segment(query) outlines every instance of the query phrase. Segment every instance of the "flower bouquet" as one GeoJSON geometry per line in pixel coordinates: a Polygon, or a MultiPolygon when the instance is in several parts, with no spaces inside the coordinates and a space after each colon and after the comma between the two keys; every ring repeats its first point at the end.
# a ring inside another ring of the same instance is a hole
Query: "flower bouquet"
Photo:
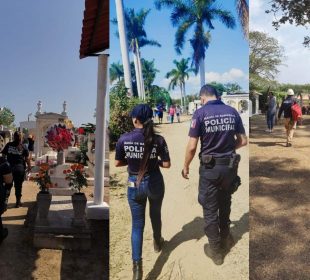
{"type": "Polygon", "coordinates": [[[81,193],[82,188],[88,186],[87,181],[87,175],[83,165],[81,164],[74,164],[72,165],[71,165],[70,169],[64,170],[63,172],[66,176],[66,180],[70,181],[69,182],[69,186],[77,192],[75,193],[81,193]]]}
{"type": "Polygon", "coordinates": [[[87,187],[87,176],[83,165],[79,164],[74,164],[68,169],[63,171],[66,176],[66,179],[69,180],[69,186],[76,191],[72,196],[72,201],[74,213],[73,225],[76,226],[85,226],[85,212],[87,201],[85,194],[81,192],[82,187],[87,187]]]}
{"type": "Polygon", "coordinates": [[[67,127],[63,124],[56,124],[52,126],[51,126],[46,133],[46,142],[53,150],[58,152],[57,159],[57,164],[60,165],[65,163],[65,158],[64,153],[63,151],[74,144],[74,135],[72,131],[73,130],[67,129],[67,127]]]}
{"type": "Polygon", "coordinates": [[[67,129],[65,125],[61,124],[56,124],[52,126],[51,126],[46,133],[46,143],[54,150],[58,152],[62,151],[66,149],[74,144],[74,136],[73,132],[69,129],[67,129]]]}
{"type": "Polygon", "coordinates": [[[49,172],[50,171],[50,167],[47,163],[43,163],[39,165],[39,172],[34,176],[30,177],[30,180],[36,182],[39,187],[40,191],[40,193],[48,193],[50,187],[53,187],[53,184],[52,184],[49,172]]]}

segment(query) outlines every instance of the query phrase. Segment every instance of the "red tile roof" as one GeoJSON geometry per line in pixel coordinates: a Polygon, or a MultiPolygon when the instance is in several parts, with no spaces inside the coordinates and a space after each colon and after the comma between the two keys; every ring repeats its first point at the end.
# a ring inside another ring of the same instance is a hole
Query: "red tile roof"
{"type": "Polygon", "coordinates": [[[109,48],[109,0],[85,0],[85,7],[83,23],[81,39],[80,50],[80,58],[84,58],[95,54],[109,48]]]}

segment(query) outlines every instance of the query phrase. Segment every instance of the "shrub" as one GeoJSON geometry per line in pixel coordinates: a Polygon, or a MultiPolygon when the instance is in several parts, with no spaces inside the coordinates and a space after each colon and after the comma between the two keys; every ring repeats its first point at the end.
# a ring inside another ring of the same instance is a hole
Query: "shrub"
{"type": "Polygon", "coordinates": [[[144,103],[139,99],[134,97],[130,99],[127,95],[127,89],[124,84],[124,81],[122,80],[113,87],[110,92],[110,118],[109,125],[110,147],[112,150],[115,146],[115,144],[121,135],[122,134],[128,132],[133,129],[132,121],[129,115],[134,106],[140,103],[144,103]]]}

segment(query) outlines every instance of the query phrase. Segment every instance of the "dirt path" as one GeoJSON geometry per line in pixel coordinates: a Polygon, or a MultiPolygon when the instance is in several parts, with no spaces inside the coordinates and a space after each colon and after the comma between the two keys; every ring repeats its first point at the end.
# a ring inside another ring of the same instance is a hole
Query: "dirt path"
{"type": "MultiPolygon", "coordinates": [[[[30,228],[23,225],[25,221],[28,209],[32,209],[35,204],[36,196],[39,188],[32,182],[25,182],[23,188],[23,207],[17,209],[13,207],[15,204],[14,187],[9,201],[9,208],[3,216],[3,225],[9,229],[9,234],[8,238],[4,240],[0,247],[0,280],[64,280],[75,279],[79,280],[92,279],[108,279],[108,235],[109,227],[108,222],[92,222],[90,225],[93,232],[93,246],[92,251],[87,252],[62,250],[36,249],[32,246],[32,234],[30,228]]],[[[89,200],[90,193],[94,190],[90,187],[85,191],[89,200]]]]}
{"type": "Polygon", "coordinates": [[[310,237],[309,233],[310,225],[309,221],[310,213],[309,207],[310,203],[310,194],[309,190],[310,174],[309,144],[310,132],[310,117],[306,116],[302,126],[296,130],[292,148],[285,148],[286,139],[283,125],[276,126],[274,134],[265,133],[266,126],[264,117],[260,116],[253,119],[250,149],[251,153],[250,160],[250,211],[251,215],[250,228],[251,233],[250,246],[250,279],[262,279],[271,280],[276,279],[287,280],[291,279],[302,280],[309,279],[310,271],[309,263],[310,259],[310,237]]]}
{"type": "MultiPolygon", "coordinates": [[[[145,279],[212,280],[229,278],[239,280],[248,279],[248,207],[249,203],[248,190],[248,148],[241,149],[242,158],[240,173],[243,183],[239,190],[233,197],[231,218],[232,222],[232,232],[237,242],[226,257],[223,265],[218,267],[204,254],[204,246],[207,242],[203,229],[202,209],[197,200],[198,192],[198,157],[196,156],[191,166],[189,181],[184,180],[180,174],[183,164],[187,135],[190,123],[188,119],[179,124],[163,124],[158,129],[166,139],[171,153],[172,165],[171,170],[163,170],[166,188],[162,211],[163,233],[166,243],[163,251],[159,254],[154,253],[152,242],[152,232],[149,218],[147,218],[144,237],[143,255],[145,279]]],[[[110,271],[111,279],[130,279],[132,272],[130,236],[131,228],[131,220],[126,195],[126,168],[117,169],[111,164],[111,172],[114,183],[118,186],[110,191],[110,220],[111,224],[110,245],[110,271]]],[[[113,162],[114,153],[111,153],[111,163],[113,162]]]]}

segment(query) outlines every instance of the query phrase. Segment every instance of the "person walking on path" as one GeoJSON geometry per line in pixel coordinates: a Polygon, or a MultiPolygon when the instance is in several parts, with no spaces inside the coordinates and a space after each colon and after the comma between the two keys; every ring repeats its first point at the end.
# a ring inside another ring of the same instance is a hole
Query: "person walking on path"
{"type": "Polygon", "coordinates": [[[277,109],[277,104],[276,99],[273,92],[271,92],[268,98],[268,102],[267,119],[267,124],[268,128],[267,132],[272,133],[273,131],[273,129],[275,118],[276,113],[277,109]]]}
{"type": "Polygon", "coordinates": [[[164,112],[163,107],[164,106],[160,105],[157,107],[157,113],[158,111],[157,115],[158,113],[159,124],[162,124],[163,114],[163,110],[164,112]]]}
{"type": "Polygon", "coordinates": [[[153,243],[155,252],[160,252],[164,241],[161,232],[162,225],[161,218],[161,210],[164,193],[164,181],[159,167],[166,168],[170,168],[170,158],[168,148],[165,139],[161,136],[154,133],[151,108],[145,104],[140,104],[133,108],[131,115],[133,123],[135,128],[131,132],[123,134],[118,141],[116,146],[115,163],[115,167],[128,166],[128,189],[127,195],[132,217],[132,231],[131,235],[133,268],[133,280],[141,280],[143,275],[142,262],[142,254],[143,236],[145,221],[145,211],[147,200],[149,200],[150,206],[150,215],[153,232],[153,243]]]}
{"type": "Polygon", "coordinates": [[[278,119],[280,119],[283,112],[284,112],[285,124],[286,133],[287,139],[286,147],[291,147],[295,129],[296,129],[297,121],[294,121],[292,117],[292,112],[291,108],[294,103],[295,103],[294,96],[294,92],[292,89],[288,89],[286,98],[282,103],[278,113],[278,119]]]}
{"type": "Polygon", "coordinates": [[[14,185],[15,189],[16,203],[15,207],[18,208],[22,206],[21,200],[22,194],[22,185],[24,181],[26,173],[26,170],[30,171],[31,170],[31,166],[28,149],[22,144],[23,138],[22,133],[17,130],[14,134],[14,141],[7,143],[3,150],[2,149],[2,154],[6,156],[9,163],[12,169],[14,185]],[[28,168],[26,169],[26,163],[28,168]]]}
{"type": "Polygon", "coordinates": [[[31,133],[28,138],[28,144],[29,156],[30,160],[32,160],[32,156],[34,151],[34,146],[35,140],[34,142],[34,137],[31,133]]]}
{"type": "Polygon", "coordinates": [[[176,114],[177,118],[179,124],[180,122],[181,109],[180,105],[177,105],[175,110],[176,112],[176,114]]]}
{"type": "Polygon", "coordinates": [[[0,157],[0,245],[7,236],[8,234],[8,229],[3,227],[2,220],[2,214],[6,211],[7,207],[7,194],[10,190],[12,186],[13,178],[10,166],[8,162],[2,157],[0,157]]]}
{"type": "Polygon", "coordinates": [[[176,111],[173,105],[171,105],[169,109],[170,123],[172,124],[174,121],[174,116],[176,112],[176,111]]]}
{"type": "Polygon", "coordinates": [[[205,252],[207,256],[211,258],[216,265],[221,265],[223,262],[223,250],[228,250],[230,245],[233,241],[230,231],[230,222],[231,200],[232,193],[236,191],[241,182],[240,178],[237,174],[240,159],[240,155],[236,154],[236,149],[241,147],[247,145],[247,139],[240,115],[233,107],[226,105],[221,101],[217,99],[218,93],[213,86],[204,85],[200,91],[200,96],[203,106],[195,112],[192,118],[191,125],[189,132],[189,139],[186,151],[184,165],[182,172],[182,176],[187,180],[189,175],[189,167],[195,155],[199,139],[200,137],[201,142],[199,178],[199,189],[198,200],[203,209],[203,214],[205,222],[205,233],[209,241],[209,246],[205,245],[205,252]]]}

